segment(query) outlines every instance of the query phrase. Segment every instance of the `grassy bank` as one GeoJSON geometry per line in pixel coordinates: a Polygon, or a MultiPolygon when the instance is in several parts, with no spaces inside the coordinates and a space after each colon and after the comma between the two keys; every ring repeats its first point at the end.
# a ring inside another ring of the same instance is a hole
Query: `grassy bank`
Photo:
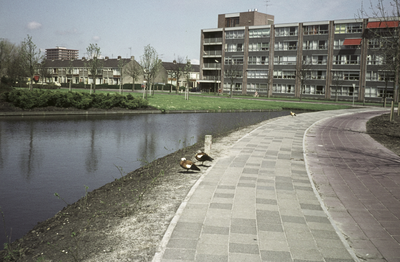
{"type": "Polygon", "coordinates": [[[184,100],[183,96],[158,94],[148,98],[149,104],[161,110],[173,111],[174,110],[228,110],[280,110],[284,109],[301,110],[332,110],[349,108],[348,105],[311,104],[309,103],[287,102],[272,100],[237,99],[232,99],[225,97],[190,96],[189,100],[184,100]]]}
{"type": "MultiPolygon", "coordinates": [[[[149,105],[164,111],[199,110],[212,110],[216,111],[233,110],[277,110],[288,109],[302,111],[314,111],[331,110],[351,108],[351,104],[338,104],[316,103],[309,103],[309,101],[298,102],[281,101],[274,99],[255,99],[252,97],[235,97],[231,99],[224,96],[213,96],[198,94],[189,96],[189,100],[184,100],[184,94],[157,93],[152,96],[148,96],[149,105]]],[[[136,97],[142,97],[143,93],[137,93],[125,92],[124,95],[130,94],[136,97]]],[[[108,91],[100,90],[96,90],[96,93],[115,93],[108,91]]],[[[80,90],[76,92],[89,92],[89,90],[80,90]]],[[[60,89],[64,92],[67,92],[67,89],[60,89]]]]}

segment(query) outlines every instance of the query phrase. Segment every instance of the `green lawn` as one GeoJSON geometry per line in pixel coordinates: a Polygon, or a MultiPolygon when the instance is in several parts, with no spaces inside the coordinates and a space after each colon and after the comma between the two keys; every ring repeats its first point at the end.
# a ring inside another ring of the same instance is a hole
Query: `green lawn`
{"type": "Polygon", "coordinates": [[[149,104],[162,110],[170,111],[179,110],[213,110],[217,111],[232,110],[280,110],[284,109],[303,110],[329,110],[351,108],[346,105],[338,105],[316,104],[306,103],[284,102],[262,100],[246,99],[232,99],[225,97],[212,97],[193,95],[189,96],[189,100],[185,100],[183,95],[156,94],[148,98],[149,104]]]}
{"type": "MultiPolygon", "coordinates": [[[[307,103],[309,101],[320,102],[316,100],[309,100],[301,102],[295,99],[291,100],[294,102],[284,101],[279,101],[275,99],[255,99],[250,96],[234,96],[233,100],[225,96],[216,96],[205,94],[189,94],[189,100],[185,100],[184,94],[177,95],[174,93],[158,93],[156,92],[154,96],[148,95],[149,105],[165,111],[196,110],[210,110],[217,111],[240,110],[277,110],[288,109],[300,111],[308,110],[317,111],[342,109],[351,108],[351,104],[342,104],[338,105],[307,103]]],[[[114,91],[96,90],[96,93],[118,93],[118,90],[114,91]]],[[[136,97],[142,97],[143,93],[137,93],[125,92],[124,95],[131,94],[136,97]]],[[[72,92],[89,92],[89,89],[76,89],[72,92]]],[[[69,90],[67,89],[59,89],[59,91],[66,92],[69,90]]]]}

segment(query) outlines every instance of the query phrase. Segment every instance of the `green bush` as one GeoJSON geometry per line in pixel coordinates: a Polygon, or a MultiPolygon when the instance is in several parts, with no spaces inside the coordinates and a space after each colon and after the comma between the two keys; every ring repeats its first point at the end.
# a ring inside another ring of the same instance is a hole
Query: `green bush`
{"type": "Polygon", "coordinates": [[[80,109],[98,108],[103,109],[109,109],[116,107],[131,109],[143,108],[148,106],[148,101],[141,98],[135,98],[130,94],[126,96],[118,94],[109,95],[109,93],[105,94],[92,94],[77,92],[66,92],[43,90],[35,90],[31,91],[27,90],[13,90],[4,93],[4,97],[7,102],[11,102],[14,106],[26,109],[31,109],[35,107],[43,107],[52,106],[65,108],[74,107],[80,109]]]}

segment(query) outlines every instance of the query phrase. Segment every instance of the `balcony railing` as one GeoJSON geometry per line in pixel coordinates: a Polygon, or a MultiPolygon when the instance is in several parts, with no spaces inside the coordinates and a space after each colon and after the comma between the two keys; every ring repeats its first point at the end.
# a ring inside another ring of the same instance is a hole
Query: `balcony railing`
{"type": "Polygon", "coordinates": [[[204,41],[204,43],[208,44],[217,43],[222,43],[222,38],[205,38],[204,41]]]}
{"type": "Polygon", "coordinates": [[[218,69],[222,68],[221,67],[221,64],[219,63],[203,63],[203,68],[218,69]]]}
{"type": "Polygon", "coordinates": [[[207,80],[218,81],[220,80],[220,77],[218,76],[203,76],[203,80],[207,80]]]}
{"type": "Polygon", "coordinates": [[[220,50],[207,50],[209,51],[204,51],[203,56],[220,56],[222,55],[222,51],[220,50]]]}
{"type": "Polygon", "coordinates": [[[358,60],[348,60],[344,61],[340,60],[334,60],[333,63],[335,65],[359,65],[360,63],[360,61],[358,60]]]}

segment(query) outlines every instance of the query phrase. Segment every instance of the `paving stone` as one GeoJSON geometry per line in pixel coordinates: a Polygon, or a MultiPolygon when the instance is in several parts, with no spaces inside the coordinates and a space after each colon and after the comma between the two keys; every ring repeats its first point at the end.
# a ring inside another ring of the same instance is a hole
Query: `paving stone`
{"type": "MultiPolygon", "coordinates": [[[[356,256],[369,261],[400,261],[400,216],[398,176],[392,175],[391,165],[382,154],[388,154],[387,150],[365,135],[365,122],[371,117],[387,111],[374,108],[359,108],[361,109],[329,111],[300,114],[295,118],[284,117],[272,120],[240,140],[227,152],[229,157],[216,160],[189,200],[169,238],[162,261],[244,261],[347,262],[354,261],[356,256]],[[352,249],[348,250],[335,230],[343,231],[352,249]],[[373,143],[374,154],[368,154],[367,143],[373,143]],[[319,202],[328,209],[330,220],[319,202]],[[315,196],[310,177],[319,195],[315,196]],[[331,222],[336,223],[336,227],[332,226],[331,222]]],[[[399,157],[393,156],[400,163],[399,157]]]]}

